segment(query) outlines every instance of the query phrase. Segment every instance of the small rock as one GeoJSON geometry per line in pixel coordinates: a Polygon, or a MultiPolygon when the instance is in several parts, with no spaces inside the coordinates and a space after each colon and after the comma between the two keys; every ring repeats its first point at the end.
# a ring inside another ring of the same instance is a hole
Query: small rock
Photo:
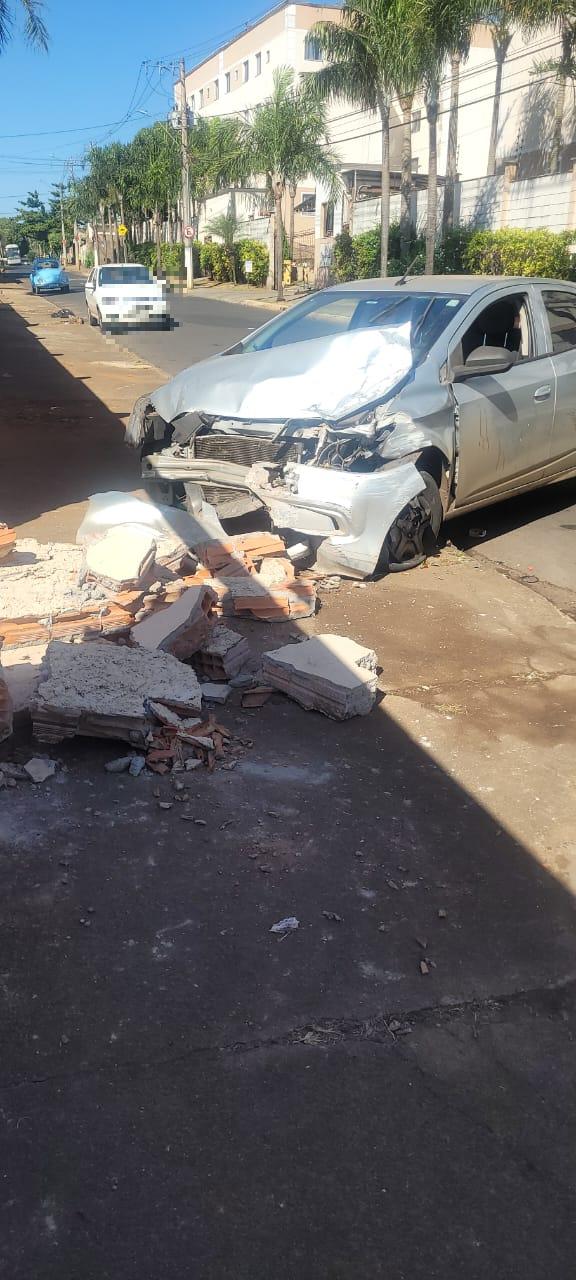
{"type": "Polygon", "coordinates": [[[422,959],[419,964],[420,971],[422,975],[427,975],[430,971],[429,965],[426,960],[422,959]]]}
{"type": "Polygon", "coordinates": [[[270,927],[270,932],[277,934],[287,933],[288,932],[297,930],[299,927],[299,920],[293,916],[284,918],[270,927]]]}
{"type": "Polygon", "coordinates": [[[119,757],[105,763],[104,767],[107,772],[112,773],[119,773],[127,771],[131,766],[133,758],[132,756],[125,756],[123,757],[119,757]]]}
{"type": "Polygon", "coordinates": [[[229,684],[222,683],[206,682],[201,687],[202,698],[214,702],[221,704],[225,703],[231,692],[231,688],[229,684]]]}
{"type": "Polygon", "coordinates": [[[173,807],[172,802],[159,801],[158,805],[159,809],[164,810],[169,810],[173,807]]]}
{"type": "Polygon", "coordinates": [[[192,771],[202,767],[203,762],[199,759],[195,758],[190,758],[185,761],[184,767],[186,771],[192,771]]]}
{"type": "Polygon", "coordinates": [[[55,774],[57,765],[55,761],[38,757],[34,757],[23,767],[34,783],[40,783],[45,781],[55,774]]]}
{"type": "Polygon", "coordinates": [[[130,763],[129,770],[129,774],[134,777],[139,777],[146,765],[146,761],[144,756],[133,756],[130,763]]]}
{"type": "Polygon", "coordinates": [[[23,767],[11,762],[2,762],[0,765],[0,771],[6,778],[10,778],[18,781],[29,780],[29,776],[25,771],[23,767]]]}
{"type": "Polygon", "coordinates": [[[332,911],[323,910],[322,914],[327,920],[340,923],[343,922],[343,918],[337,913],[332,911]]]}
{"type": "Polygon", "coordinates": [[[195,824],[203,827],[207,826],[207,821],[202,819],[197,818],[195,819],[194,820],[195,824]]]}
{"type": "Polygon", "coordinates": [[[439,909],[437,913],[438,914],[438,918],[442,919],[446,919],[447,917],[447,911],[444,909],[439,909]]]}

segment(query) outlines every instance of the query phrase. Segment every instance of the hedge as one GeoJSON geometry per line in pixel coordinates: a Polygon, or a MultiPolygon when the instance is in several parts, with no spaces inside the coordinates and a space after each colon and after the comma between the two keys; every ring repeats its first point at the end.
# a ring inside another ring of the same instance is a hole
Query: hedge
{"type": "Polygon", "coordinates": [[[495,231],[476,231],[471,235],[464,254],[465,270],[473,274],[487,274],[521,276],[540,276],[554,278],[573,279],[575,275],[574,265],[567,246],[574,240],[574,232],[554,233],[544,229],[531,230],[513,229],[504,229],[495,231]]]}
{"type": "MultiPolygon", "coordinates": [[[[258,241],[245,239],[234,244],[234,262],[236,279],[257,286],[264,285],[268,276],[269,256],[266,247],[258,241]],[[243,266],[247,260],[252,260],[253,271],[247,275],[243,266]]],[[[231,253],[223,244],[210,241],[200,245],[200,266],[205,275],[219,282],[230,282],[233,278],[233,267],[231,253]]]]}
{"type": "MultiPolygon", "coordinates": [[[[459,226],[446,233],[435,254],[435,271],[439,274],[466,273],[576,279],[576,266],[567,247],[576,239],[575,232],[554,233],[544,229],[529,230],[511,229],[481,231],[459,226]]],[[[351,237],[347,230],[336,237],[334,256],[336,281],[378,277],[380,269],[380,227],[351,237]]],[[[388,275],[400,275],[419,252],[422,256],[411,268],[411,274],[421,274],[423,270],[425,244],[423,238],[413,236],[408,259],[400,254],[399,225],[391,224],[388,275]]]]}
{"type": "MultiPolygon", "coordinates": [[[[176,276],[183,277],[185,272],[184,257],[184,246],[180,244],[167,244],[163,243],[161,247],[161,258],[163,270],[170,276],[176,276]]],[[[142,244],[130,244],[129,253],[131,260],[149,267],[154,271],[156,267],[157,253],[155,241],[147,241],[142,244]]],[[[195,243],[193,247],[194,257],[194,268],[196,276],[200,274],[200,260],[198,247],[195,243]]]]}

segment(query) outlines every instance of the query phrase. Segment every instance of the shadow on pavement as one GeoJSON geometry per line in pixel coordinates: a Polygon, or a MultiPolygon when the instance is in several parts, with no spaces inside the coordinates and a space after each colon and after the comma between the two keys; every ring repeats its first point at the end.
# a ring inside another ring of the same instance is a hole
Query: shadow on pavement
{"type": "MultiPolygon", "coordinates": [[[[2,793],[0,974],[4,1003],[1,1105],[7,1175],[0,1263],[10,1280],[106,1280],[192,1276],[199,1280],[481,1280],[567,1280],[576,1244],[573,1219],[576,1132],[573,1095],[576,951],[574,899],[558,880],[386,714],[386,703],[367,718],[336,724],[278,697],[254,714],[227,705],[221,716],[255,744],[233,771],[193,774],[182,802],[171,780],[106,774],[102,765],[123,747],[79,740],[52,750],[64,767],[46,789],[21,787],[2,793]],[[271,924],[292,913],[301,921],[295,934],[271,935],[271,924]]],[[[2,495],[12,520],[100,489],[131,487],[118,420],[82,386],[71,392],[71,377],[34,343],[41,399],[74,405],[73,427],[27,424],[24,417],[11,445],[12,478],[2,495]],[[17,476],[37,448],[31,487],[16,495],[17,476]]],[[[13,373],[12,413],[28,403],[18,391],[31,341],[26,325],[2,312],[3,367],[13,373]]],[[[261,648],[285,643],[287,628],[260,624],[261,648]]]]}

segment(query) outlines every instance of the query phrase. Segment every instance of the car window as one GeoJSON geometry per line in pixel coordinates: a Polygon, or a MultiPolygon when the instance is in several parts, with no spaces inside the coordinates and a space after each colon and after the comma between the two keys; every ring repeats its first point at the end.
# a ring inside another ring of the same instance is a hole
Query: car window
{"type": "Polygon", "coordinates": [[[242,351],[249,352],[269,349],[318,338],[335,336],[360,329],[377,328],[392,334],[395,330],[409,326],[412,349],[416,357],[425,354],[462,304],[462,298],[457,296],[404,292],[394,287],[389,289],[333,292],[313,295],[269,323],[258,333],[243,342],[242,351]]]}
{"type": "Polygon", "coordinates": [[[476,315],[461,338],[452,356],[452,365],[464,365],[471,353],[481,346],[500,347],[516,354],[518,361],[528,359],[534,354],[533,329],[527,295],[508,295],[493,301],[476,315]]]}
{"type": "Polygon", "coordinates": [[[100,269],[100,285],[117,285],[143,283],[147,283],[150,279],[150,273],[147,267],[140,265],[127,266],[129,267],[117,266],[107,266],[100,269]]]}
{"type": "Polygon", "coordinates": [[[551,331],[552,345],[552,353],[557,354],[574,349],[576,345],[576,296],[566,292],[542,290],[542,295],[551,331]]]}

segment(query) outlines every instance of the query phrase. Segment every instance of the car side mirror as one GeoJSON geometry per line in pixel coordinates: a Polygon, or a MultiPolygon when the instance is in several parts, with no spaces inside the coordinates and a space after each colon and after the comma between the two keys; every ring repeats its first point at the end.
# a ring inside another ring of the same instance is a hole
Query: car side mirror
{"type": "Polygon", "coordinates": [[[458,382],[465,381],[480,376],[495,376],[508,372],[515,362],[516,353],[511,352],[504,348],[485,345],[473,350],[469,355],[464,365],[456,367],[453,373],[453,381],[458,382]]]}

